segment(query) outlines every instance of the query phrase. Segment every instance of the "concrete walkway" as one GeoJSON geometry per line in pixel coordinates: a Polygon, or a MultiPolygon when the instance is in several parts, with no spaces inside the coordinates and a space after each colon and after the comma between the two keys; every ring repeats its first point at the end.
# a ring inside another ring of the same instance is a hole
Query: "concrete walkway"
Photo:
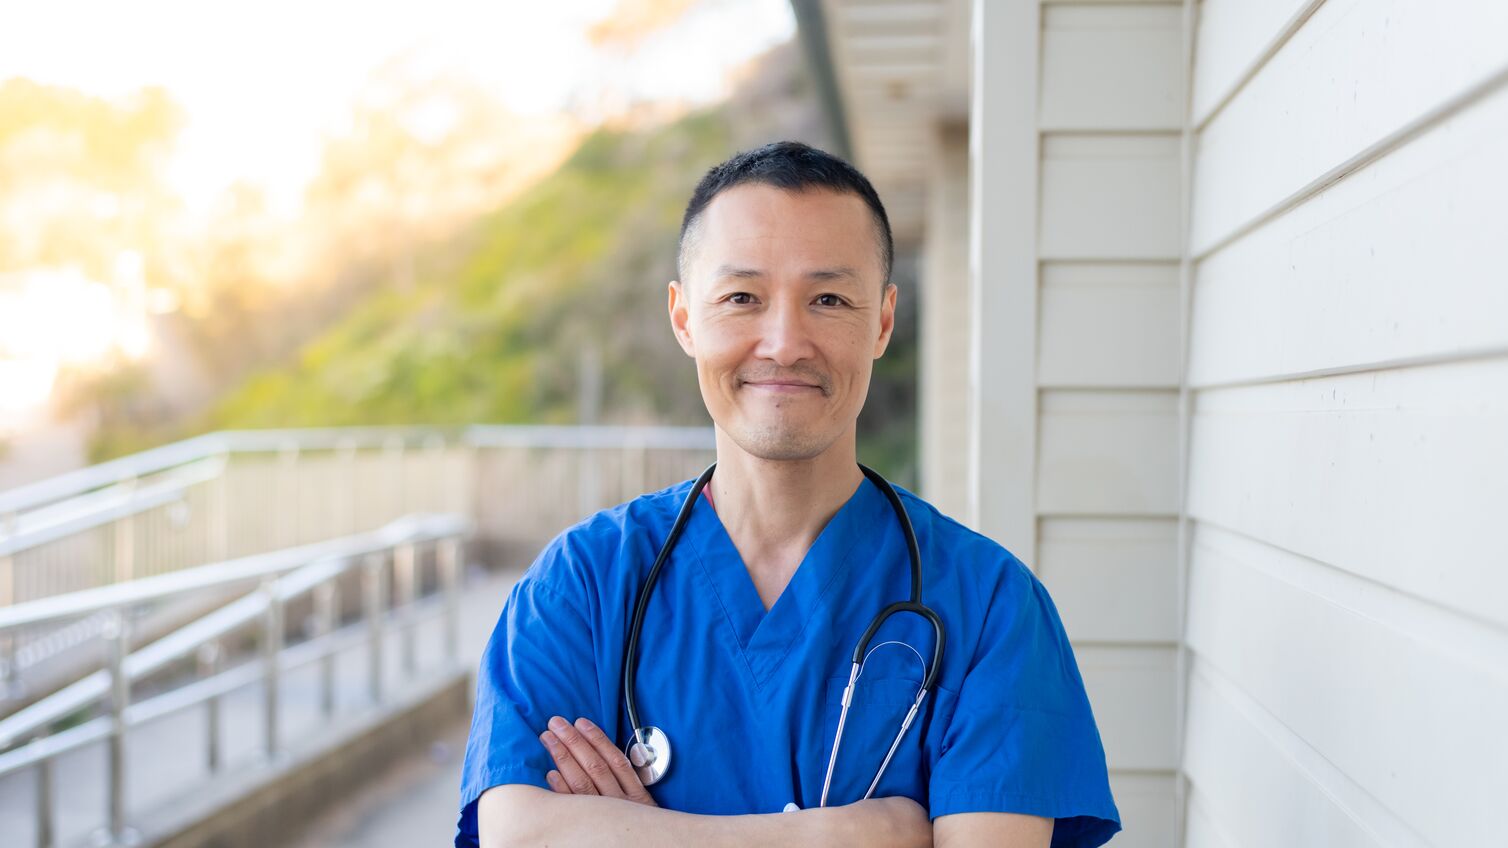
{"type": "MultiPolygon", "coordinates": [[[[460,774],[470,718],[438,730],[427,756],[402,762],[378,777],[339,808],[330,811],[310,827],[302,839],[288,848],[423,848],[452,845],[458,815],[460,774]]],[[[502,602],[521,571],[513,571],[470,590],[462,620],[462,651],[474,672],[481,655],[501,611],[502,602]]]]}
{"type": "Polygon", "coordinates": [[[437,735],[428,757],[402,762],[371,782],[367,787],[339,808],[332,810],[309,828],[302,839],[291,844],[288,848],[420,848],[451,845],[457,819],[461,762],[469,727],[467,723],[457,722],[437,735]]]}
{"type": "MultiPolygon", "coordinates": [[[[352,809],[365,810],[385,791],[402,798],[407,812],[380,830],[349,830],[370,823],[371,813],[332,810],[320,836],[306,845],[420,846],[450,844],[458,799],[460,756],[467,727],[437,728],[433,762],[402,763],[352,800],[352,809]]],[[[190,796],[207,776],[207,713],[202,706],[131,729],[126,740],[126,788],[128,819],[190,796]]],[[[54,762],[55,827],[61,846],[82,843],[103,826],[106,812],[105,753],[101,743],[66,754],[54,762]]],[[[495,574],[482,572],[468,575],[461,602],[461,659],[474,671],[518,570],[495,574]]],[[[232,771],[263,759],[262,687],[256,683],[225,696],[221,702],[222,769],[232,771]]],[[[280,688],[281,735],[290,746],[315,736],[328,726],[319,712],[318,665],[285,675],[280,688]]],[[[35,846],[35,772],[26,770],[0,779],[0,846],[35,846]]],[[[339,653],[336,665],[336,717],[369,708],[364,648],[339,653]]],[[[443,663],[443,633],[439,618],[423,622],[415,631],[419,676],[443,663]]],[[[399,634],[390,629],[385,649],[385,675],[390,692],[403,686],[399,634]]]]}

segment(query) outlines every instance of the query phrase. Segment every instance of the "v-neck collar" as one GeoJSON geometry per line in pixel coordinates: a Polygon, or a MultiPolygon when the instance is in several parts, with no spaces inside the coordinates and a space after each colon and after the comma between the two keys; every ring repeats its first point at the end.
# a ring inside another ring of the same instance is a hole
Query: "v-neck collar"
{"type": "Polygon", "coordinates": [[[685,536],[712,585],[757,686],[761,686],[780,665],[810,621],[819,612],[853,562],[869,556],[883,534],[862,531],[876,526],[885,517],[879,513],[888,507],[881,492],[865,477],[851,496],[823,528],[773,606],[766,611],[745,564],[715,510],[699,497],[687,524],[685,536]]]}

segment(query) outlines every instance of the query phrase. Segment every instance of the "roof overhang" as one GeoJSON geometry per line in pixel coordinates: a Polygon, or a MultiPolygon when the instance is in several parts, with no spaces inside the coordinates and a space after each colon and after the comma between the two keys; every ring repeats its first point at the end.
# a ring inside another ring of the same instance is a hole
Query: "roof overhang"
{"type": "Polygon", "coordinates": [[[968,121],[970,0],[791,0],[826,110],[835,124],[834,135],[842,152],[869,176],[884,199],[898,241],[913,242],[921,238],[926,188],[939,124],[968,121]]]}

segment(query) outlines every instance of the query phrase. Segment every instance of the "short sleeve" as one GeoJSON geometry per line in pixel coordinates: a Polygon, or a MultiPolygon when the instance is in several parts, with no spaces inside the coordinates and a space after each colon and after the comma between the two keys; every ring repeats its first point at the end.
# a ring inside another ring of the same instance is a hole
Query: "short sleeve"
{"type": "Polygon", "coordinates": [[[957,705],[944,735],[929,783],[930,817],[973,812],[1013,812],[1055,818],[1052,848],[1095,848],[1121,830],[1120,817],[1112,797],[1103,747],[1072,649],[1051,598],[1037,577],[1012,557],[986,613],[981,638],[958,692],[957,705]]]}
{"type": "Polygon", "coordinates": [[[564,549],[558,538],[512,589],[486,647],[478,669],[475,706],[463,762],[456,846],[478,846],[476,800],[490,787],[505,784],[527,784],[548,788],[544,776],[554,765],[538,738],[550,717],[558,714],[570,718],[594,715],[599,700],[591,630],[579,610],[541,576],[564,549]]]}

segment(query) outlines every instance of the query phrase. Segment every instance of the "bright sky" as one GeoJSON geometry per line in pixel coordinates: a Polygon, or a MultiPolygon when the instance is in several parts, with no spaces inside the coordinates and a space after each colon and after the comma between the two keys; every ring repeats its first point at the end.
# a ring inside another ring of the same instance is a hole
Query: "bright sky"
{"type": "MultiPolygon", "coordinates": [[[[416,75],[473,79],[518,115],[557,114],[573,101],[592,104],[606,92],[622,98],[703,102],[724,94],[727,73],[795,32],[788,0],[700,0],[680,21],[642,41],[631,53],[593,48],[587,30],[613,12],[617,0],[421,0],[130,0],[48,0],[8,5],[0,31],[0,81],[17,75],[106,97],[121,97],[153,84],[167,88],[187,118],[168,167],[169,180],[194,212],[208,211],[224,189],[237,182],[259,184],[274,211],[292,216],[317,168],[325,135],[340,132],[355,98],[374,71],[398,58],[416,75]]],[[[113,338],[121,349],[138,348],[143,305],[81,297],[111,290],[58,269],[39,269],[1,293],[0,306],[11,320],[0,322],[0,434],[40,412],[61,364],[99,357],[98,339],[113,338]],[[26,335],[21,327],[59,327],[58,308],[73,323],[91,329],[75,339],[51,332],[26,335]],[[87,300],[100,315],[80,323],[87,300]]]]}
{"type": "Polygon", "coordinates": [[[463,0],[257,0],[243,3],[230,0],[50,0],[12,5],[0,30],[0,79],[19,76],[112,97],[152,84],[166,86],[189,116],[169,173],[173,183],[194,208],[204,208],[225,187],[239,178],[264,185],[276,209],[288,210],[316,169],[322,132],[339,126],[348,104],[373,70],[399,55],[423,70],[475,79],[518,114],[559,112],[573,92],[590,97],[611,83],[644,98],[704,101],[722,94],[725,72],[793,34],[795,25],[787,0],[703,0],[680,23],[645,42],[629,63],[595,53],[586,29],[612,12],[615,0],[554,0],[542,2],[463,0]]]}

